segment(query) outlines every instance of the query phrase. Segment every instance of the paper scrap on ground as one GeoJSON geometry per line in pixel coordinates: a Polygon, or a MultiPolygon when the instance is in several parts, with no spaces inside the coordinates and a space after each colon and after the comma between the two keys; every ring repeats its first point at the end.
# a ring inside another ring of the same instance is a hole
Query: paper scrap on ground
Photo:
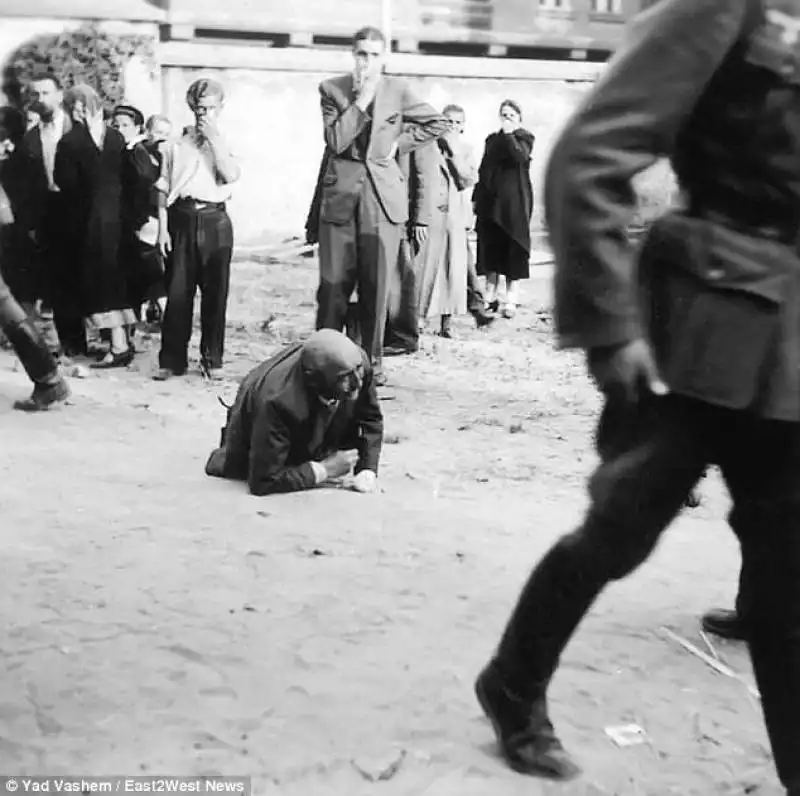
{"type": "Polygon", "coordinates": [[[645,732],[640,726],[633,724],[624,725],[604,728],[606,733],[616,745],[623,748],[642,744],[646,742],[646,736],[645,732]]]}

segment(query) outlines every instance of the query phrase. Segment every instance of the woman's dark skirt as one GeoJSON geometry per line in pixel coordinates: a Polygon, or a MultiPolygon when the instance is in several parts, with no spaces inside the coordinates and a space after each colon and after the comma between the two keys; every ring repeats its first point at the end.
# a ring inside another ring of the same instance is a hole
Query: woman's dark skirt
{"type": "Polygon", "coordinates": [[[476,226],[477,236],[477,274],[484,276],[490,273],[497,273],[511,280],[528,279],[530,274],[530,253],[515,240],[501,227],[489,219],[479,219],[476,226]]]}

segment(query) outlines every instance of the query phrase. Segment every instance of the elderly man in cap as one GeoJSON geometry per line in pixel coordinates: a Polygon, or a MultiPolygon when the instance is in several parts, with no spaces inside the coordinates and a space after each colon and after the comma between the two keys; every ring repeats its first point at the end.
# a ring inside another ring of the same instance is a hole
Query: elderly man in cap
{"type": "Polygon", "coordinates": [[[201,293],[201,369],[207,378],[220,379],[222,374],[226,315],[233,241],[232,226],[225,205],[232,195],[231,185],[240,178],[241,170],[237,159],[220,133],[217,124],[224,102],[224,89],[218,82],[210,79],[199,79],[191,84],[187,93],[187,102],[195,117],[195,125],[186,128],[180,140],[166,150],[157,187],[160,191],[158,245],[167,259],[167,304],[162,324],[162,343],[156,380],[163,380],[186,373],[188,345],[191,338],[194,300],[198,287],[201,293]]]}
{"type": "Polygon", "coordinates": [[[372,367],[367,354],[342,333],[334,330],[318,330],[304,343],[292,344],[253,370],[242,382],[222,433],[221,447],[212,452],[205,471],[210,476],[247,481],[252,495],[302,491],[347,475],[355,467],[352,489],[364,493],[375,491],[383,436],[383,419],[374,384],[372,367]]]}

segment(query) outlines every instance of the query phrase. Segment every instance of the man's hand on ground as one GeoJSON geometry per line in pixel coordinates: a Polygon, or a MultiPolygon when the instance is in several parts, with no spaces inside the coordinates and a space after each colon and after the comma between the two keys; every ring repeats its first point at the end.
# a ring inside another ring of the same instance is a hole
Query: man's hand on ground
{"type": "Polygon", "coordinates": [[[339,451],[320,462],[325,469],[328,478],[337,478],[348,475],[358,460],[358,451],[354,450],[339,451]]]}
{"type": "Polygon", "coordinates": [[[378,488],[377,477],[376,473],[370,470],[363,470],[354,477],[352,484],[352,489],[357,492],[365,494],[376,492],[378,488]]]}

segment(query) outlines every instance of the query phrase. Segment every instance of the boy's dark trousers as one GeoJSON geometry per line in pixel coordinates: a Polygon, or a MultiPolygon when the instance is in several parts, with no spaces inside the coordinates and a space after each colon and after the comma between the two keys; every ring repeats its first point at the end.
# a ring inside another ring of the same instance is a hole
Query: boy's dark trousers
{"type": "Polygon", "coordinates": [[[219,369],[223,363],[226,315],[233,244],[232,225],[224,204],[208,203],[180,198],[169,210],[169,230],[172,248],[166,264],[167,303],[162,324],[162,344],[159,359],[159,366],[180,374],[186,371],[188,360],[188,346],[191,338],[195,295],[199,287],[201,294],[201,339],[200,343],[201,363],[204,369],[219,369]]]}

